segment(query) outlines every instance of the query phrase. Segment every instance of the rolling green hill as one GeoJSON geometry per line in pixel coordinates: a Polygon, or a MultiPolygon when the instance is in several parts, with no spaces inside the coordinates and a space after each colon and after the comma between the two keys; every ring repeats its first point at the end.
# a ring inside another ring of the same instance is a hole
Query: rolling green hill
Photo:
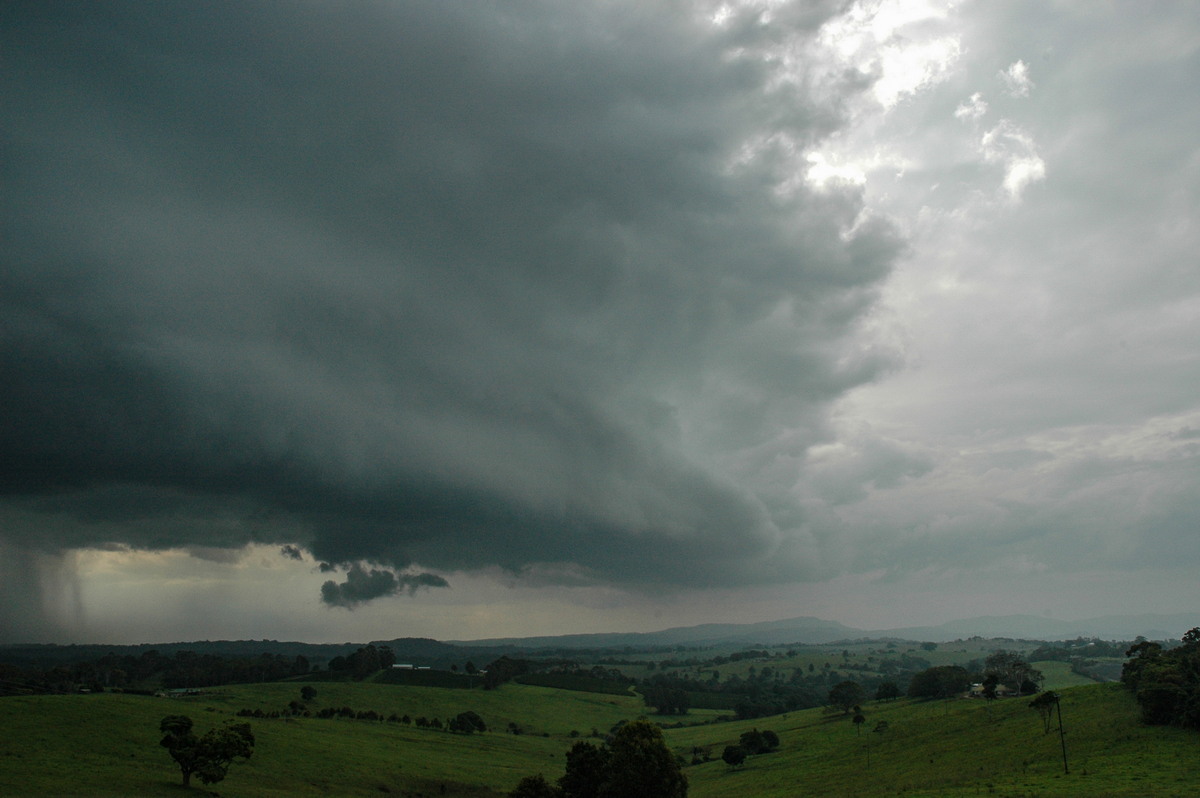
{"type": "MultiPolygon", "coordinates": [[[[682,720],[703,725],[666,730],[667,743],[686,761],[705,748],[716,761],[685,767],[693,796],[957,796],[961,795],[1044,796],[1191,796],[1200,786],[1199,740],[1194,732],[1139,725],[1136,705],[1119,685],[1091,685],[1065,689],[1062,702],[1071,772],[1064,775],[1057,734],[1046,735],[1028,700],[872,703],[864,708],[867,719],[859,735],[845,716],[810,710],[743,722],[712,722],[716,713],[696,712],[682,720]],[[776,730],[783,742],[779,751],[749,758],[744,766],[732,770],[719,759],[722,748],[751,727],[776,730]],[[883,720],[888,731],[871,732],[883,720]]],[[[253,759],[235,766],[215,790],[225,797],[314,795],[501,796],[523,776],[541,772],[552,779],[560,775],[574,733],[585,736],[645,711],[637,698],[512,684],[491,692],[369,683],[313,683],[318,693],[309,708],[339,707],[444,719],[470,708],[488,722],[489,732],[466,736],[396,723],[309,718],[251,720],[257,743],[253,759]],[[510,723],[525,733],[508,733],[510,723]]],[[[114,694],[5,697],[0,700],[0,796],[176,796],[206,793],[202,787],[183,790],[175,766],[158,743],[158,722],[165,714],[190,714],[200,732],[231,718],[241,709],[280,710],[299,697],[300,683],[231,686],[185,700],[114,694]]]]}

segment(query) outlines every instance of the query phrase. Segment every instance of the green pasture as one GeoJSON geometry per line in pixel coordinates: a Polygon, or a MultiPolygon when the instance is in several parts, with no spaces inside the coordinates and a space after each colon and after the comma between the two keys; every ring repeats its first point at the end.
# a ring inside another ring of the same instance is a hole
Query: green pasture
{"type": "Polygon", "coordinates": [[[678,754],[690,757],[693,746],[708,746],[714,757],[750,728],[771,729],[782,738],[779,752],[750,757],[744,766],[733,770],[719,760],[687,768],[693,797],[738,796],[777,798],[800,796],[953,796],[976,795],[1025,796],[1193,796],[1200,787],[1200,741],[1194,731],[1141,726],[1135,702],[1119,684],[1092,685],[1064,690],[1062,707],[1070,773],[1065,774],[1058,732],[1047,735],[1028,698],[986,701],[965,699],[931,702],[871,703],[863,708],[867,720],[858,731],[847,716],[811,710],[749,721],[666,731],[668,742],[678,754]],[[887,722],[887,731],[873,731],[881,721],[887,722]]]}
{"type": "MultiPolygon", "coordinates": [[[[637,698],[509,684],[496,691],[473,691],[368,683],[319,683],[312,709],[331,706],[443,719],[474,709],[490,724],[488,733],[466,736],[394,723],[308,718],[250,720],[258,742],[252,760],[234,765],[224,783],[182,789],[177,769],[158,744],[158,721],[166,714],[189,714],[200,733],[233,717],[239,709],[279,710],[298,697],[302,682],[230,686],[199,697],[175,699],[116,694],[0,697],[0,796],[204,796],[210,789],[225,797],[331,795],[502,796],[524,776],[540,772],[551,780],[560,776],[573,731],[586,735],[645,712],[637,698]],[[519,735],[504,732],[510,722],[527,731],[519,735]]],[[[668,745],[687,762],[697,747],[715,760],[685,768],[694,798],[717,796],[1029,796],[1192,796],[1200,789],[1200,741],[1195,732],[1141,726],[1135,702],[1119,684],[1067,687],[1061,701],[1071,773],[1064,774],[1058,734],[1044,734],[1041,718],[1022,699],[871,703],[863,707],[867,720],[858,731],[845,715],[808,710],[750,721],[717,722],[713,713],[695,712],[682,720],[699,725],[665,731],[668,745]],[[782,739],[778,752],[750,757],[743,766],[732,770],[719,759],[722,750],[750,728],[771,729],[782,739]],[[873,731],[884,720],[887,731],[873,731]]]]}
{"type": "Polygon", "coordinates": [[[1030,665],[1041,672],[1045,678],[1042,685],[1043,689],[1056,691],[1071,687],[1093,684],[1093,680],[1073,672],[1069,663],[1057,661],[1039,661],[1030,663],[1030,665]]]}

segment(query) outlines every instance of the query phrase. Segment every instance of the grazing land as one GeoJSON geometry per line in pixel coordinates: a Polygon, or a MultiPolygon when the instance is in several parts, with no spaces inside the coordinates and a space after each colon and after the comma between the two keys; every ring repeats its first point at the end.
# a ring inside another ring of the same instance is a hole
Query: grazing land
{"type": "MultiPolygon", "coordinates": [[[[371,682],[291,682],[223,687],[182,699],[119,694],[9,696],[0,699],[0,795],[178,796],[187,794],[168,755],[159,745],[158,721],[166,714],[189,714],[200,731],[236,718],[240,710],[282,710],[309,683],[318,691],[308,708],[335,707],[444,720],[469,709],[487,720],[488,732],[466,735],[395,722],[294,717],[251,719],[257,743],[252,759],[234,765],[218,792],[225,797],[305,795],[502,796],[524,776],[541,772],[553,780],[563,773],[565,752],[573,742],[647,713],[638,697],[512,684],[490,691],[434,688],[371,682]]],[[[1058,733],[1046,734],[1028,699],[867,702],[862,709],[867,721],[856,728],[847,715],[818,708],[741,721],[714,722],[721,713],[695,709],[685,716],[654,718],[667,725],[694,724],[666,730],[667,744],[684,761],[711,759],[684,768],[694,797],[828,795],[1191,796],[1200,782],[1195,731],[1140,725],[1137,703],[1120,684],[1092,684],[1061,691],[1070,773],[1064,773],[1058,733]],[[775,730],[782,743],[776,752],[749,757],[743,765],[733,769],[720,760],[721,750],[752,728],[775,730]]]]}

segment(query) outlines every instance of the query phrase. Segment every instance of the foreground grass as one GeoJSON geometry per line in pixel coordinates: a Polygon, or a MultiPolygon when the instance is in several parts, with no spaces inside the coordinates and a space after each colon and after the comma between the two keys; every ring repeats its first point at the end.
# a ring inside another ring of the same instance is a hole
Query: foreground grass
{"type": "MultiPolygon", "coordinates": [[[[321,685],[315,706],[328,705],[446,718],[471,708],[502,728],[509,719],[523,726],[561,730],[561,735],[489,733],[465,736],[389,723],[328,719],[251,720],[257,742],[253,758],[232,768],[228,779],[216,786],[222,796],[363,795],[397,794],[404,795],[497,796],[512,788],[523,776],[537,772],[560,775],[570,718],[610,725],[632,713],[636,700],[515,686],[485,693],[363,684],[321,685]]],[[[280,709],[299,694],[297,684],[230,686],[216,694],[182,700],[120,695],[8,697],[0,700],[0,795],[9,796],[180,796],[179,773],[159,743],[158,722],[165,714],[189,714],[200,733],[229,719],[241,708],[280,709]]]]}
{"type": "MultiPolygon", "coordinates": [[[[686,768],[693,798],[814,796],[1192,796],[1200,786],[1200,740],[1194,732],[1140,726],[1135,703],[1119,685],[1093,685],[1067,689],[1062,700],[1071,773],[1064,774],[1057,734],[1046,735],[1028,700],[870,703],[860,735],[846,717],[813,710],[743,722],[713,723],[666,731],[668,745],[687,760],[695,747],[705,748],[718,760],[686,768]],[[731,770],[719,758],[722,748],[751,727],[776,730],[783,744],[777,753],[751,757],[743,767],[731,770]],[[871,732],[881,720],[888,723],[887,732],[871,732]]],[[[525,776],[540,772],[551,780],[561,775],[572,732],[607,731],[616,721],[642,713],[637,699],[515,685],[487,692],[372,684],[324,684],[311,707],[333,706],[445,719],[469,708],[481,714],[495,732],[464,736],[388,723],[313,719],[251,720],[258,741],[253,759],[233,767],[227,780],[213,787],[223,796],[381,795],[498,797],[525,776]],[[502,732],[510,721],[529,731],[519,736],[502,732]]],[[[182,789],[176,768],[158,744],[158,722],[165,714],[189,714],[201,732],[230,718],[241,708],[280,709],[299,695],[299,683],[227,687],[215,694],[184,700],[117,695],[8,697],[0,700],[0,796],[178,796],[204,794],[204,788],[182,789]]]]}
{"type": "MultiPolygon", "coordinates": [[[[847,718],[810,711],[718,727],[724,733],[712,744],[715,757],[742,732],[753,727],[774,729],[783,742],[778,752],[750,758],[744,767],[732,770],[719,760],[687,769],[693,797],[749,795],[764,798],[804,795],[837,796],[951,796],[974,795],[1030,796],[1194,796],[1200,788],[1200,739],[1191,731],[1141,726],[1136,705],[1122,686],[1111,684],[1072,688],[1063,692],[1062,706],[1070,773],[1065,774],[1058,733],[1044,734],[1040,716],[1028,707],[1028,698],[993,702],[958,700],[947,702],[874,704],[864,709],[868,719],[859,735],[847,718]],[[871,732],[881,720],[888,722],[887,732],[871,732]]],[[[679,752],[710,742],[714,728],[668,731],[668,740],[679,752]]]]}

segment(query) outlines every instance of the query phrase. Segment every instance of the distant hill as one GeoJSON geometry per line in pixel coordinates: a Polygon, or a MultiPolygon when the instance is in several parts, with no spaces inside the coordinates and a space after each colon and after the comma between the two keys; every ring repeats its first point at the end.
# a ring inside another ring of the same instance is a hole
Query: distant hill
{"type": "Polygon", "coordinates": [[[823,643],[863,635],[862,631],[837,622],[808,617],[746,624],[704,624],[695,626],[671,628],[655,632],[641,633],[605,633],[515,638],[501,638],[465,641],[446,641],[459,646],[493,646],[533,650],[544,649],[596,649],[651,648],[740,644],[751,645],[774,645],[792,643],[823,643]]]}
{"type": "MultiPolygon", "coordinates": [[[[971,637],[1040,640],[1063,640],[1081,637],[1128,641],[1140,636],[1153,640],[1178,640],[1189,629],[1200,626],[1200,613],[1106,616],[1073,622],[1026,615],[988,616],[958,620],[939,625],[877,630],[864,630],[809,616],[748,624],[704,624],[643,633],[602,633],[454,641],[442,641],[426,638],[398,638],[370,642],[391,647],[399,662],[445,668],[472,659],[481,667],[498,656],[591,650],[634,650],[731,646],[749,647],[795,644],[820,644],[848,640],[889,638],[918,641],[943,642],[971,637]]],[[[322,665],[334,657],[348,655],[366,643],[318,644],[270,640],[205,641],[128,645],[62,645],[46,644],[0,645],[0,662],[32,667],[52,667],[58,664],[97,659],[109,653],[137,656],[152,649],[167,657],[182,650],[228,657],[256,657],[265,654],[306,657],[313,665],[322,665]]]]}
{"type": "Polygon", "coordinates": [[[1081,637],[1131,641],[1139,635],[1153,640],[1177,640],[1189,629],[1200,625],[1200,613],[1165,615],[1107,616],[1078,621],[1064,621],[1028,615],[986,616],[959,620],[939,625],[879,630],[864,630],[817,618],[805,617],[746,624],[705,624],[644,633],[608,633],[490,639],[447,642],[457,646],[482,647],[492,646],[523,650],[653,648],[684,646],[815,644],[866,638],[893,638],[937,642],[973,637],[1039,640],[1060,640],[1081,637]]]}
{"type": "Polygon", "coordinates": [[[987,616],[958,620],[935,626],[905,628],[864,633],[871,637],[894,636],[939,642],[976,636],[988,638],[1012,638],[1038,640],[1057,640],[1094,637],[1109,640],[1131,640],[1139,636],[1154,640],[1178,640],[1189,629],[1200,626],[1200,613],[1113,615],[1077,621],[1066,621],[1027,615],[987,616]]]}

